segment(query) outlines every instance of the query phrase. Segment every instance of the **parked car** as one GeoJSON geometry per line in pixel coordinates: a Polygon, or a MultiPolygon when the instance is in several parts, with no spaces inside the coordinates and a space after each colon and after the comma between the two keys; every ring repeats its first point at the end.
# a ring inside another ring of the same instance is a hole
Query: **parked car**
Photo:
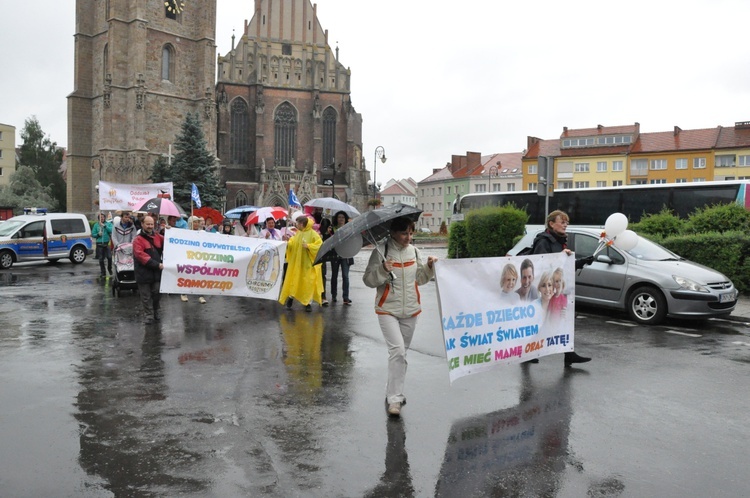
{"type": "Polygon", "coordinates": [[[63,258],[68,258],[75,264],[83,263],[88,255],[93,254],[93,241],[91,237],[91,228],[85,215],[72,213],[48,213],[39,211],[39,213],[22,215],[11,218],[0,225],[0,269],[10,269],[15,262],[22,262],[40,260],[56,261],[63,258]]]}
{"type": "MultiPolygon", "coordinates": [[[[576,272],[576,302],[603,308],[625,310],[634,321],[643,324],[658,324],[668,316],[676,318],[707,318],[729,315],[734,310],[738,296],[738,292],[729,278],[712,269],[685,259],[658,244],[639,236],[637,245],[627,252],[611,245],[598,253],[593,263],[576,272]]],[[[599,244],[602,229],[569,227],[568,232],[568,247],[575,252],[576,259],[593,255],[599,244]]],[[[531,246],[535,237],[541,230],[531,230],[509,251],[508,256],[515,256],[525,248],[531,246]]]]}

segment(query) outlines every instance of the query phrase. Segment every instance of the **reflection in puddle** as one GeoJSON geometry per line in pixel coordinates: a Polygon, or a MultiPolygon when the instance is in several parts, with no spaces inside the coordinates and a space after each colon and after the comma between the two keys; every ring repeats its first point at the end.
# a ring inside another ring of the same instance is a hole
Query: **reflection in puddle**
{"type": "Polygon", "coordinates": [[[13,285],[17,283],[19,279],[17,274],[11,273],[0,273],[0,286],[8,286],[13,285]]]}

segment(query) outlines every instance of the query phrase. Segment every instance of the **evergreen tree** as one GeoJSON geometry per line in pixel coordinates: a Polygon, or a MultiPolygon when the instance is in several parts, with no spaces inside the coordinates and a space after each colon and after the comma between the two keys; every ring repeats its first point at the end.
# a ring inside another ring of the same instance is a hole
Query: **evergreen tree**
{"type": "Polygon", "coordinates": [[[39,183],[44,187],[50,187],[49,191],[56,205],[64,209],[67,197],[66,186],[65,182],[60,171],[60,167],[62,163],[62,151],[49,137],[45,135],[36,117],[32,117],[25,120],[21,136],[23,143],[20,148],[20,164],[30,167],[39,183]]]}
{"type": "Polygon", "coordinates": [[[190,206],[191,192],[191,187],[194,182],[199,191],[202,205],[216,207],[220,207],[221,200],[224,194],[224,190],[220,185],[214,156],[208,152],[200,118],[198,113],[188,113],[182,126],[181,133],[177,136],[175,146],[177,151],[171,168],[170,175],[173,186],[175,201],[186,209],[190,206]]]}
{"type": "Polygon", "coordinates": [[[172,174],[171,169],[172,169],[166,158],[161,155],[155,162],[152,168],[152,172],[149,178],[153,183],[158,183],[167,182],[171,181],[172,174]]]}

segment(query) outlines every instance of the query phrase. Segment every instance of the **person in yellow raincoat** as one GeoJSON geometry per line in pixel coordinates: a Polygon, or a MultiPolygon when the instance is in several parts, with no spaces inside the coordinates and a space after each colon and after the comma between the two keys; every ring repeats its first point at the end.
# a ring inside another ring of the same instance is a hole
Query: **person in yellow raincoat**
{"type": "Polygon", "coordinates": [[[286,236],[288,241],[286,257],[288,263],[287,270],[279,298],[280,303],[285,304],[288,309],[292,307],[293,299],[297,299],[300,303],[304,305],[307,312],[312,312],[312,301],[322,304],[323,285],[320,265],[312,265],[322,244],[322,240],[319,234],[312,229],[313,221],[305,216],[298,216],[296,223],[298,231],[293,237],[286,236]]]}

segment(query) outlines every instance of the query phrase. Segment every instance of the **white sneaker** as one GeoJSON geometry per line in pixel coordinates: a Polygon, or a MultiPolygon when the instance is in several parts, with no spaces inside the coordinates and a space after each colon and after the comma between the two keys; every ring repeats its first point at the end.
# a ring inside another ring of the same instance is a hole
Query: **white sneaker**
{"type": "Polygon", "coordinates": [[[401,403],[390,403],[388,406],[388,414],[392,416],[398,416],[400,415],[401,403]]]}
{"type": "Polygon", "coordinates": [[[180,298],[182,302],[188,302],[188,299],[187,295],[181,295],[180,298]]]}
{"type": "Polygon", "coordinates": [[[199,297],[199,303],[202,304],[206,304],[207,301],[206,301],[204,297],[200,296],[202,297],[199,297]]]}

